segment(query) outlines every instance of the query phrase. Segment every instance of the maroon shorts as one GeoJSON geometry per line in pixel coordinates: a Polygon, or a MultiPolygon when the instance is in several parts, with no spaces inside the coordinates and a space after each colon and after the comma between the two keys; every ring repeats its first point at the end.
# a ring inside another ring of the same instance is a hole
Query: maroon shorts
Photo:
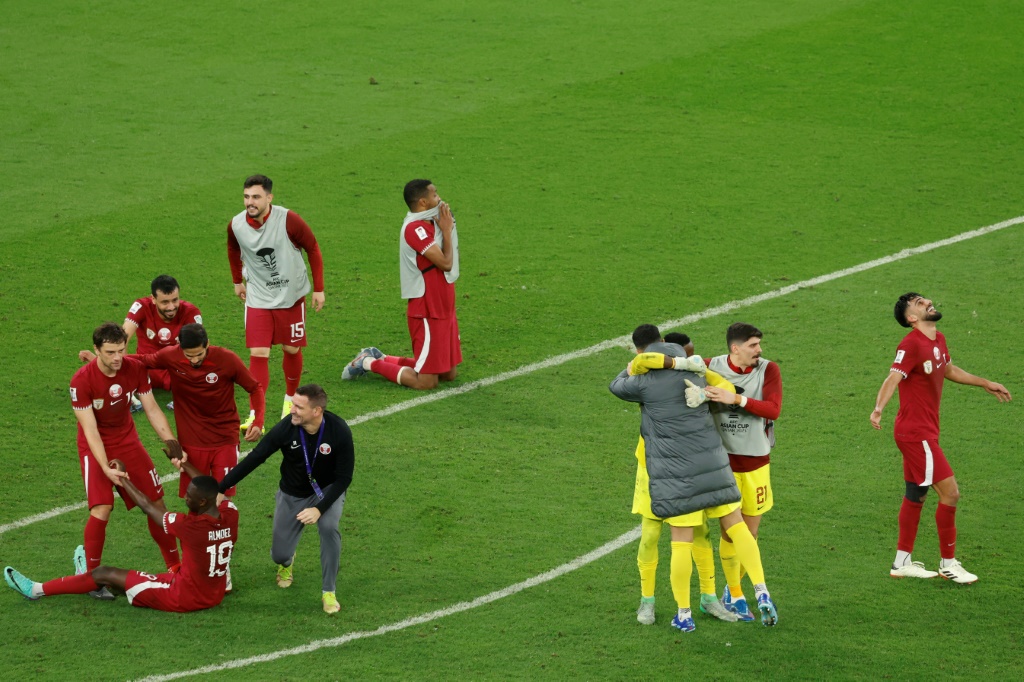
{"type": "Polygon", "coordinates": [[[909,441],[896,440],[896,444],[903,456],[904,480],[922,487],[928,487],[953,476],[953,471],[939,445],[937,440],[909,441]]]}
{"type": "MultiPolygon", "coordinates": [[[[119,459],[124,463],[130,480],[145,496],[154,501],[162,498],[164,494],[158,473],[150,457],[140,442],[106,448],[107,460],[119,459]]],[[[80,466],[86,491],[89,508],[99,505],[114,505],[114,486],[102,471],[100,465],[88,450],[83,451],[80,447],[79,452],[80,466]]],[[[136,506],[132,500],[118,488],[118,492],[125,506],[129,510],[136,506]]]]}
{"type": "MultiPolygon", "coordinates": [[[[238,445],[225,445],[217,447],[207,448],[185,447],[184,449],[188,456],[188,460],[205,475],[209,475],[220,481],[238,462],[239,452],[238,445]]],[[[192,478],[182,471],[179,481],[179,497],[184,498],[188,486],[192,478]]],[[[228,496],[234,496],[236,488],[232,487],[224,494],[228,496]]]]}
{"type": "Polygon", "coordinates": [[[245,307],[245,332],[247,348],[266,348],[281,344],[291,346],[303,347],[307,345],[305,330],[305,296],[289,308],[275,309],[245,307]]]}
{"type": "Polygon", "coordinates": [[[418,373],[440,375],[448,372],[461,363],[462,359],[460,338],[457,317],[437,319],[407,317],[408,326],[412,343],[415,362],[414,370],[418,373]]]}

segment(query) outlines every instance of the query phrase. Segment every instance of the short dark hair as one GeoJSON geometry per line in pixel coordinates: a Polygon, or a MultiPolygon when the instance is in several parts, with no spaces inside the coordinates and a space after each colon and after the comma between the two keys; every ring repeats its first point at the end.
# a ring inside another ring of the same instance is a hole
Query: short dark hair
{"type": "Polygon", "coordinates": [[[664,335],[664,341],[668,343],[674,343],[683,347],[691,343],[691,339],[687,334],[679,332],[672,332],[664,335]]]}
{"type": "Polygon", "coordinates": [[[167,274],[163,274],[156,277],[151,283],[151,292],[154,297],[159,293],[170,294],[179,289],[179,284],[175,278],[167,274]]]}
{"type": "Polygon", "coordinates": [[[764,335],[759,329],[752,325],[740,321],[729,326],[727,330],[727,349],[731,349],[732,343],[744,343],[751,338],[755,338],[761,339],[764,335]]]}
{"type": "Polygon", "coordinates": [[[191,480],[191,484],[195,486],[197,493],[209,501],[211,500],[215,501],[219,492],[218,481],[212,476],[205,475],[196,477],[191,480]]]}
{"type": "Polygon", "coordinates": [[[652,324],[640,324],[634,331],[632,335],[632,340],[635,347],[639,349],[661,340],[661,334],[658,328],[652,324]]]}
{"type": "Polygon", "coordinates": [[[427,196],[429,186],[433,184],[431,180],[425,179],[415,179],[408,182],[405,186],[403,192],[403,198],[409,208],[413,208],[418,200],[427,196]]]}
{"type": "Polygon", "coordinates": [[[261,186],[268,194],[272,192],[273,184],[272,180],[267,176],[260,174],[248,176],[244,182],[243,188],[247,189],[254,186],[261,186]]]}
{"type": "Polygon", "coordinates": [[[910,302],[922,296],[915,292],[909,292],[899,297],[894,307],[894,316],[897,322],[903,327],[908,328],[912,326],[906,319],[906,310],[909,306],[910,302]]]}
{"type": "Polygon", "coordinates": [[[326,409],[328,398],[327,394],[321,386],[317,384],[306,384],[296,389],[296,394],[307,397],[311,406],[326,409]]]}
{"type": "Polygon", "coordinates": [[[114,322],[105,322],[94,330],[93,337],[93,344],[96,349],[101,348],[104,343],[118,344],[119,343],[127,343],[127,335],[122,326],[114,322]]]}
{"type": "Polygon", "coordinates": [[[179,334],[179,346],[183,349],[191,349],[201,347],[205,348],[208,344],[208,336],[204,327],[198,323],[190,323],[181,327],[179,334]]]}

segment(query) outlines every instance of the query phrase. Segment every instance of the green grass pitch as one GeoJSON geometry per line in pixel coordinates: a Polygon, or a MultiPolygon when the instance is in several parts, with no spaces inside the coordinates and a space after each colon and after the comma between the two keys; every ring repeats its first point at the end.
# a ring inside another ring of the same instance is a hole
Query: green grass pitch
{"type": "MultiPolygon", "coordinates": [[[[274,178],[276,202],[299,212],[315,230],[326,258],[327,306],[310,317],[305,379],[325,385],[334,411],[351,420],[419,396],[376,378],[341,384],[341,368],[362,345],[409,354],[395,260],[403,183],[417,176],[433,179],[459,220],[463,268],[457,291],[465,360],[459,387],[628,334],[637,324],[683,317],[1020,216],[1022,17],[1015,2],[812,0],[624,3],[604,0],[348,3],[71,3],[0,3],[0,323],[1,562],[42,580],[68,573],[87,513],[83,508],[17,528],[11,523],[83,500],[66,386],[97,323],[120,319],[156,274],[169,271],[203,312],[213,343],[244,353],[241,307],[233,295],[225,253],[226,223],[241,207],[241,180],[258,171],[274,178]]],[[[1022,434],[1019,402],[1001,405],[978,389],[947,385],[942,439],[961,486],[958,557],[981,578],[974,586],[888,579],[902,486],[889,406],[882,434],[867,419],[902,332],[890,315],[898,294],[917,289],[937,300],[954,362],[1024,395],[1015,357],[1024,318],[1024,227],[1017,225],[688,324],[699,354],[720,354],[727,324],[742,319],[763,328],[765,355],[781,365],[786,395],[772,464],[777,507],[762,524],[761,548],[781,624],[772,630],[699,618],[693,635],[672,631],[667,541],[663,542],[656,627],[637,626],[635,542],[549,581],[470,610],[282,658],[276,652],[377,629],[487,595],[572,561],[637,527],[630,509],[638,412],[607,393],[607,384],[631,357],[619,346],[354,425],[356,472],[342,522],[341,614],[321,613],[316,533],[301,543],[293,588],[276,589],[268,548],[276,465],[267,463],[240,490],[241,536],[233,562],[235,593],[209,612],[175,616],[72,596],[29,603],[5,589],[0,610],[0,672],[6,679],[136,679],[212,667],[205,679],[669,679],[899,679],[928,673],[964,679],[1014,679],[1022,661],[1019,593],[1022,434]]],[[[109,527],[104,563],[152,571],[161,564],[139,513],[117,509],[109,527]]],[[[915,557],[935,565],[934,494],[925,507],[915,557]]],[[[275,353],[268,413],[273,414],[284,387],[275,353]]],[[[143,441],[159,456],[152,430],[141,421],[143,441]]]]}

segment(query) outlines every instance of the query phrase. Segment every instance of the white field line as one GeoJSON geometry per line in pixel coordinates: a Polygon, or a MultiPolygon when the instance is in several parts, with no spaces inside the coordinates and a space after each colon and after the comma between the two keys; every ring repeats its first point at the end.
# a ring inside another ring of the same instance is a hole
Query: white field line
{"type": "Polygon", "coordinates": [[[451,615],[476,608],[557,578],[593,562],[640,538],[639,526],[601,546],[551,570],[469,601],[457,603],[448,607],[416,616],[371,630],[351,632],[335,638],[314,641],[292,648],[246,658],[234,660],[189,670],[142,678],[139,682],[160,682],[198,675],[245,667],[251,665],[273,661],[281,658],[309,653],[322,649],[340,646],[352,641],[377,636],[423,624],[451,615]]]}

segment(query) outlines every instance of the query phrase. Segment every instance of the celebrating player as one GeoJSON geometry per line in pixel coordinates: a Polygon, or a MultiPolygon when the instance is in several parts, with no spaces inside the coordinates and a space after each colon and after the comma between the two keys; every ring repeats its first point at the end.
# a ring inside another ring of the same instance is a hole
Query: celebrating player
{"type": "MultiPolygon", "coordinates": [[[[129,343],[134,335],[138,334],[137,354],[155,353],[163,348],[177,345],[179,332],[183,325],[191,323],[203,324],[200,310],[192,303],[180,299],[179,285],[174,277],[165,274],[157,277],[151,282],[151,296],[138,299],[130,307],[123,324],[129,343]]],[[[149,370],[149,376],[152,387],[168,391],[170,387],[168,371],[164,370],[149,370]]],[[[133,412],[142,409],[138,399],[132,396],[133,412]]],[[[173,401],[167,407],[173,410],[173,401]]]]}
{"type": "MultiPolygon", "coordinates": [[[[128,396],[137,391],[148,420],[169,451],[180,455],[181,449],[153,396],[145,367],[140,361],[124,357],[127,337],[122,327],[110,321],[99,326],[93,333],[94,358],[75,373],[70,383],[71,401],[78,424],[77,442],[81,469],[90,510],[84,533],[84,565],[90,571],[100,565],[107,524],[114,504],[113,489],[124,475],[108,467],[109,459],[116,457],[124,462],[129,476],[133,477],[138,487],[157,509],[165,511],[162,486],[152,460],[140,441],[128,404],[128,396]]],[[[166,534],[159,523],[148,518],[149,532],[160,549],[168,568],[178,563],[177,542],[166,534]]],[[[98,598],[113,599],[108,590],[102,589],[92,595],[98,598]]],[[[122,496],[125,507],[130,510],[137,503],[122,496]]]]}
{"type": "MultiPolygon", "coordinates": [[[[660,371],[630,374],[630,368],[621,372],[611,383],[610,390],[617,398],[641,404],[641,440],[636,452],[638,463],[633,510],[644,518],[644,526],[669,524],[672,532],[671,582],[678,609],[671,625],[685,633],[696,629],[690,610],[689,584],[692,572],[691,556],[694,528],[703,525],[705,511],[709,518],[719,518],[723,536],[731,539],[753,578],[763,625],[774,626],[779,618],[765,584],[759,549],[755,540],[740,515],[740,492],[732,475],[728,458],[703,402],[704,380],[685,359],[668,358],[681,373],[660,371]]],[[[638,353],[676,355],[682,348],[662,343],[659,330],[653,325],[640,325],[632,335],[638,353]]],[[[642,599],[638,614],[638,621],[653,609],[654,578],[657,561],[656,542],[653,557],[638,556],[641,579],[642,599]]],[[[655,367],[670,367],[663,357],[655,367]]]]}
{"type": "MultiPolygon", "coordinates": [[[[136,356],[151,372],[157,371],[170,374],[170,389],[178,408],[174,414],[180,443],[189,460],[201,473],[221,480],[238,461],[239,419],[234,396],[234,385],[240,385],[253,397],[252,402],[259,408],[253,424],[246,431],[245,439],[250,443],[259,440],[264,422],[262,388],[236,354],[227,349],[209,345],[206,329],[201,324],[187,324],[180,329],[180,345],[165,348],[154,354],[136,356]]],[[[191,477],[184,471],[179,481],[179,497],[184,497],[191,477]]],[[[233,489],[226,493],[230,498],[234,493],[233,489]]]]}
{"type": "Polygon", "coordinates": [[[937,331],[936,324],[942,317],[931,300],[911,291],[899,298],[894,309],[895,320],[903,327],[912,328],[899,345],[889,374],[880,388],[870,420],[874,429],[880,429],[882,412],[898,387],[899,407],[894,426],[894,439],[902,454],[906,491],[898,517],[899,532],[896,555],[889,574],[894,577],[932,578],[938,575],[957,583],[966,584],[976,582],[977,576],[967,571],[955,557],[957,533],[955,522],[959,491],[952,469],[939,445],[939,412],[944,380],[983,388],[1002,402],[1008,402],[1013,398],[1005,386],[966,372],[952,363],[944,335],[937,331]],[[938,572],[927,570],[922,562],[912,561],[912,554],[924,501],[929,487],[934,488],[939,497],[935,518],[939,538],[940,560],[938,572]]]}
{"type": "Polygon", "coordinates": [[[453,381],[457,376],[457,366],[462,360],[460,339],[455,307],[455,282],[459,276],[459,254],[457,228],[449,206],[439,198],[435,186],[428,180],[412,180],[404,187],[404,198],[409,210],[404,220],[399,239],[401,297],[407,300],[407,321],[412,343],[414,358],[387,356],[376,347],[364,348],[343,370],[342,379],[349,380],[371,371],[395,383],[417,389],[434,389],[440,381],[453,381]]]}
{"type": "MultiPolygon", "coordinates": [[[[120,479],[122,488],[151,519],[165,529],[168,536],[181,542],[182,558],[180,569],[157,575],[108,566],[99,566],[86,572],[41,583],[32,581],[10,566],[4,569],[5,580],[10,587],[30,600],[63,594],[80,594],[111,588],[126,595],[131,605],[170,612],[189,612],[217,606],[224,597],[228,567],[238,528],[238,514],[233,504],[226,500],[217,505],[217,481],[191,468],[192,478],[185,496],[188,514],[173,513],[155,504],[126,477],[120,479]]],[[[121,464],[116,459],[111,464],[121,464]]]]}
{"type": "MultiPolygon", "coordinates": [[[[227,250],[236,295],[245,303],[245,323],[246,345],[250,352],[249,371],[269,394],[269,358],[271,346],[281,344],[283,351],[282,365],[286,386],[281,418],[289,416],[295,389],[299,386],[303,365],[302,348],[307,345],[305,326],[305,296],[311,289],[301,251],[307,254],[313,281],[312,303],[315,311],[321,311],[325,301],[322,255],[313,232],[299,215],[282,206],[273,206],[272,180],[264,175],[253,175],[245,180],[243,196],[245,209],[228,223],[227,250]]],[[[241,426],[244,431],[253,424],[257,410],[254,394],[250,394],[250,417],[241,426]]]]}

